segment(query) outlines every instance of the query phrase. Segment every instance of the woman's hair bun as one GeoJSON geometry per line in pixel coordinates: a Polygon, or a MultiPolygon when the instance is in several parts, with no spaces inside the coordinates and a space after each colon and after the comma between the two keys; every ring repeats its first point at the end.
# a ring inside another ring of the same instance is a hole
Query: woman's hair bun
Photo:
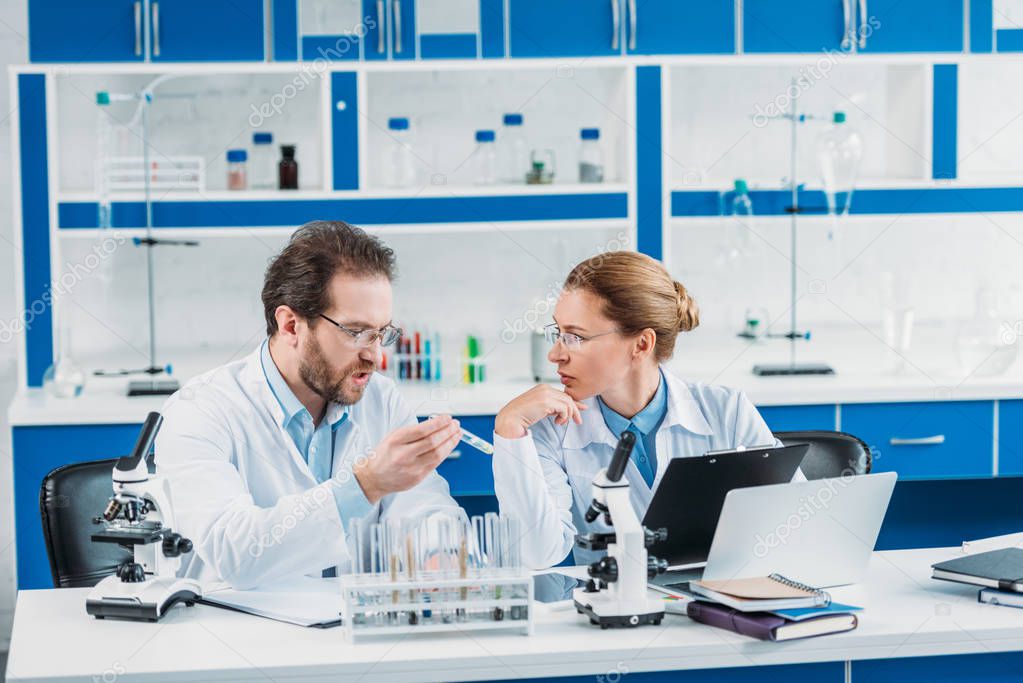
{"type": "Polygon", "coordinates": [[[678,324],[678,330],[685,332],[690,331],[699,325],[699,308],[695,301],[683,285],[679,282],[675,280],[674,285],[677,294],[678,324]]]}

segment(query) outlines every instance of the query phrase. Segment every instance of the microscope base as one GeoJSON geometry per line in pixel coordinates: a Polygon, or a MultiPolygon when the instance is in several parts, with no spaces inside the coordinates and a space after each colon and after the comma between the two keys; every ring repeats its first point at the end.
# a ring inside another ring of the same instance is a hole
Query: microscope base
{"type": "Polygon", "coordinates": [[[87,597],[86,606],[87,613],[99,619],[110,617],[139,621],[156,622],[173,606],[179,602],[183,602],[190,607],[203,596],[198,582],[190,579],[166,578],[152,578],[142,582],[135,583],[123,582],[116,576],[111,576],[104,579],[94,587],[87,597]]]}
{"type": "Polygon", "coordinates": [[[585,604],[576,599],[574,603],[578,613],[587,615],[592,625],[599,625],[601,629],[614,628],[629,628],[647,624],[656,625],[660,624],[665,614],[663,606],[660,601],[649,600],[647,605],[642,605],[639,612],[623,611],[619,605],[588,600],[585,604]]]}

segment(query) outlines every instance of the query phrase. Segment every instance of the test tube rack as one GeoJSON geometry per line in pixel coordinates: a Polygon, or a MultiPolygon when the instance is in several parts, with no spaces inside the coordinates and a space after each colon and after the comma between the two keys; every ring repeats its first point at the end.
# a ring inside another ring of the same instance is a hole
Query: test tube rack
{"type": "Polygon", "coordinates": [[[361,637],[404,635],[415,633],[497,630],[517,631],[525,635],[533,634],[534,595],[532,575],[525,569],[503,575],[488,575],[460,578],[448,578],[423,576],[416,580],[393,581],[387,573],[348,575],[341,579],[343,628],[346,638],[350,643],[361,637]]]}

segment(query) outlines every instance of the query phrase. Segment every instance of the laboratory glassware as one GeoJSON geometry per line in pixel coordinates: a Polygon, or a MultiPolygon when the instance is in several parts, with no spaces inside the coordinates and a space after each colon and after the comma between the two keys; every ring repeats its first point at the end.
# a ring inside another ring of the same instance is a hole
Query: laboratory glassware
{"type": "MultiPolygon", "coordinates": [[[[837,111],[833,113],[832,125],[820,133],[816,142],[816,153],[829,212],[834,217],[847,215],[849,210],[863,152],[863,145],[861,137],[847,122],[845,112],[837,111]]],[[[831,238],[835,236],[835,223],[833,222],[831,238]]]]}
{"type": "Polygon", "coordinates": [[[248,170],[249,184],[252,189],[267,190],[275,189],[277,185],[276,178],[276,157],[273,147],[273,135],[269,132],[254,132],[253,137],[253,144],[251,157],[248,170]]]}
{"type": "Polygon", "coordinates": [[[579,164],[579,183],[601,183],[604,179],[604,163],[603,154],[600,144],[600,132],[598,128],[584,128],[580,131],[579,164]]]}
{"type": "Polygon", "coordinates": [[[415,160],[412,146],[409,119],[402,117],[393,117],[388,120],[388,128],[390,139],[386,178],[388,187],[397,188],[407,188],[416,185],[416,171],[415,160]]]}
{"type": "Polygon", "coordinates": [[[232,149],[227,151],[227,186],[228,190],[239,191],[247,189],[247,152],[243,149],[232,149]]]}
{"type": "Polygon", "coordinates": [[[511,184],[522,184],[525,180],[530,168],[526,142],[523,127],[523,115],[519,113],[507,113],[503,118],[504,127],[497,142],[499,173],[501,182],[511,184]]]}
{"type": "Polygon", "coordinates": [[[474,156],[475,183],[479,185],[493,185],[496,181],[496,170],[497,162],[495,144],[495,132],[491,130],[477,130],[475,134],[477,145],[474,156]]]}
{"type": "Polygon", "coordinates": [[[299,172],[298,162],[295,159],[296,145],[280,145],[281,159],[278,164],[278,188],[282,190],[297,190],[299,186],[298,176],[299,172]]]}
{"type": "Polygon", "coordinates": [[[47,392],[57,398],[73,398],[79,396],[84,388],[86,376],[84,371],[77,365],[72,356],[71,335],[70,326],[66,324],[61,324],[58,331],[58,345],[59,351],[52,365],[48,367],[43,376],[43,385],[47,392]]]}

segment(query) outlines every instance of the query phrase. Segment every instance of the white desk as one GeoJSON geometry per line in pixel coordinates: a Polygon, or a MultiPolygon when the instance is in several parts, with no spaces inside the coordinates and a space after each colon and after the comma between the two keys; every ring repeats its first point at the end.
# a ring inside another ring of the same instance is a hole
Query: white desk
{"type": "Polygon", "coordinates": [[[958,548],[875,553],[868,579],[861,585],[833,590],[836,599],[865,606],[858,629],[849,633],[787,643],[762,642],[698,624],[682,616],[669,615],[660,627],[601,631],[571,610],[554,611],[543,605],[537,610],[535,636],[471,633],[389,638],[349,646],[340,631],[307,629],[208,607],[176,608],[158,625],[94,620],[84,612],[85,589],[23,591],[18,596],[7,676],[10,681],[64,681],[71,680],[134,681],[321,680],[412,681],[494,680],[549,676],[604,675],[618,671],[634,672],[917,657],[1023,650],[1023,610],[978,604],[974,588],[930,580],[930,563],[958,555],[958,548]]]}

